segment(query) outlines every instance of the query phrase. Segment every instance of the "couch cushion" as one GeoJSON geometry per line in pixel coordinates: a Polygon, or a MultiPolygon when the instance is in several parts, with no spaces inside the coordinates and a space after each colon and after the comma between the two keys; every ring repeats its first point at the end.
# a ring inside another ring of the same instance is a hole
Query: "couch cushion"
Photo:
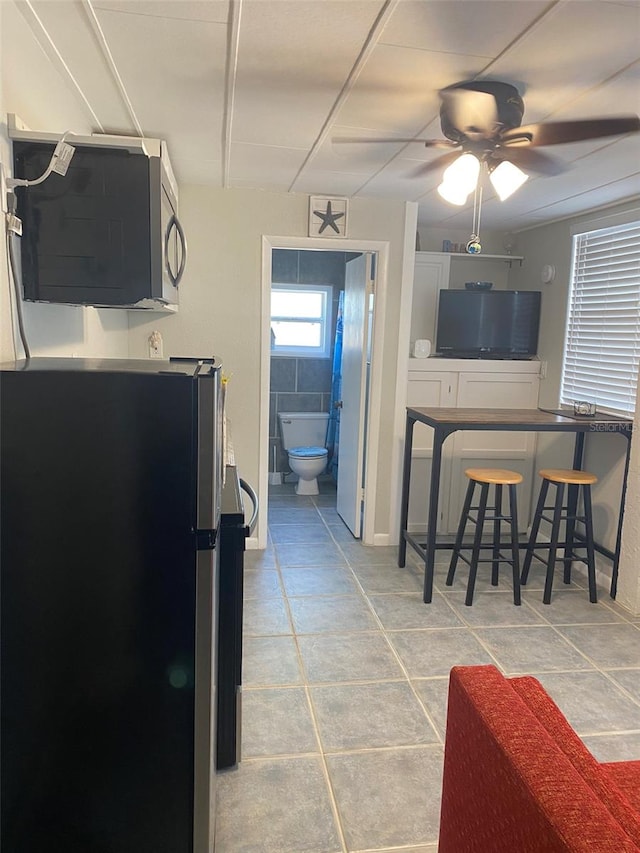
{"type": "Polygon", "coordinates": [[[450,679],[440,827],[439,853],[567,853],[639,853],[640,849],[622,828],[503,676],[493,666],[453,667],[450,679]]]}
{"type": "MultiPolygon", "coordinates": [[[[538,680],[530,676],[508,679],[511,685],[593,791],[636,844],[640,845],[640,814],[620,786],[611,784],[612,778],[616,779],[616,773],[604,772],[602,766],[586,748],[565,717],[538,680]]],[[[618,776],[624,780],[626,775],[622,772],[618,776]]]]}
{"type": "Polygon", "coordinates": [[[612,776],[617,787],[630,804],[640,816],[640,760],[634,761],[621,761],[601,764],[601,767],[612,776]]]}

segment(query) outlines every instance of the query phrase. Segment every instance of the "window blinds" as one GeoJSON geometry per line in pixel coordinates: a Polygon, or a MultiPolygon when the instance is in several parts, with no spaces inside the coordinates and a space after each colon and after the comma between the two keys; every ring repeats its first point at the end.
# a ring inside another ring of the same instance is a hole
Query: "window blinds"
{"type": "Polygon", "coordinates": [[[616,413],[634,413],[640,353],[640,221],[574,235],[573,241],[573,259],[566,340],[561,389],[561,403],[570,404],[577,400],[594,401],[599,409],[616,413]]]}

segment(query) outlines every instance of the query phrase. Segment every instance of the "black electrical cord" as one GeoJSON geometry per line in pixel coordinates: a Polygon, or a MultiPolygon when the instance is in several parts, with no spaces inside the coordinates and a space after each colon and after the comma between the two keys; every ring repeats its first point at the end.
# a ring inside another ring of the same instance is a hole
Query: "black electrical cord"
{"type": "MultiPolygon", "coordinates": [[[[19,285],[19,275],[18,275],[13,242],[11,238],[12,233],[9,228],[8,221],[5,225],[6,231],[6,247],[8,263],[8,270],[9,276],[13,281],[13,286],[16,302],[15,309],[15,313],[17,317],[19,334],[25,357],[29,359],[31,356],[24,326],[22,307],[22,302],[19,285]]],[[[14,213],[16,204],[14,193],[9,193],[8,196],[9,217],[14,213]]]]}

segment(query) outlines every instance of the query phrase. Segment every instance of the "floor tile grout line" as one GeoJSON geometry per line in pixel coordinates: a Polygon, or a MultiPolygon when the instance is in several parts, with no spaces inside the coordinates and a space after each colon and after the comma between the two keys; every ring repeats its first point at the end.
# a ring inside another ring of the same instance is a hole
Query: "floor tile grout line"
{"type": "MultiPolygon", "coordinates": [[[[330,775],[319,727],[310,693],[306,670],[298,641],[298,637],[288,599],[285,594],[285,605],[293,631],[293,638],[295,646],[299,670],[303,680],[303,687],[319,752],[319,756],[334,822],[339,838],[343,853],[348,853],[344,827],[335,792],[330,775]]],[[[279,558],[276,551],[275,559],[281,583],[284,588],[279,558]]]]}
{"type": "MultiPolygon", "coordinates": [[[[349,558],[331,532],[323,517],[319,514],[333,539],[343,556],[356,584],[379,628],[379,631],[396,659],[404,675],[404,679],[395,680],[407,684],[423,712],[436,738],[436,743],[427,745],[437,748],[442,749],[443,740],[438,729],[427,710],[421,698],[417,692],[401,659],[387,636],[383,625],[349,560],[349,558]]],[[[322,764],[332,800],[336,821],[339,827],[345,852],[348,850],[337,799],[332,784],[325,755],[334,754],[325,752],[318,723],[311,690],[311,685],[307,678],[303,660],[298,643],[298,636],[289,606],[289,599],[285,591],[286,606],[289,613],[294,630],[294,639],[298,656],[298,660],[304,680],[304,687],[311,712],[312,722],[321,751],[322,764]]],[[[281,567],[277,552],[275,558],[281,578],[281,567]]],[[[357,752],[379,751],[379,747],[369,750],[358,750],[357,752]]],[[[395,750],[403,747],[397,745],[388,749],[395,750]]],[[[415,748],[416,745],[408,745],[404,748],[415,748]]],[[[345,633],[367,633],[365,632],[341,632],[345,633]]],[[[379,679],[369,683],[380,683],[379,679]]],[[[344,751],[336,754],[345,754],[344,751]]]]}
{"type": "MultiPolygon", "coordinates": [[[[329,514],[325,517],[320,510],[320,505],[313,502],[314,507],[323,525],[345,562],[345,566],[353,580],[357,589],[364,599],[379,628],[365,631],[342,630],[338,632],[317,631],[312,634],[299,634],[294,623],[290,600],[312,597],[334,598],[347,596],[351,593],[312,593],[308,595],[288,595],[284,583],[283,570],[290,567],[281,565],[276,544],[269,534],[269,539],[274,561],[274,568],[278,574],[278,582],[292,631],[291,637],[294,641],[299,672],[303,682],[289,686],[304,689],[319,753],[294,753],[290,756],[256,756],[246,759],[248,762],[306,755],[321,758],[325,782],[328,788],[335,825],[339,832],[343,853],[380,853],[390,851],[424,850],[435,853],[438,847],[431,843],[408,844],[395,847],[375,847],[359,850],[348,848],[343,829],[337,798],[332,786],[326,756],[375,752],[387,750],[426,748],[439,749],[443,741],[422,700],[414,688],[413,681],[437,683],[446,679],[447,675],[410,676],[391,640],[396,631],[386,628],[374,608],[372,598],[376,595],[387,595],[408,596],[415,593],[397,592],[366,592],[357,573],[361,563],[352,564],[347,543],[333,535],[338,525],[329,523],[334,520],[329,514]],[[409,683],[417,700],[422,707],[437,737],[437,743],[393,746],[343,750],[324,750],[314,703],[314,689],[329,686],[339,686],[386,683],[409,683]],[[381,634],[397,662],[403,675],[396,678],[380,679],[369,679],[365,681],[309,682],[304,664],[298,638],[312,636],[335,636],[336,633],[359,635],[366,633],[381,634]]],[[[455,600],[449,597],[461,592],[454,589],[436,590],[448,607],[460,622],[459,626],[434,626],[429,628],[397,629],[418,631],[466,629],[494,661],[495,657],[476,633],[489,628],[517,629],[548,627],[585,660],[590,664],[590,669],[578,669],[574,667],[561,670],[543,670],[538,675],[553,675],[571,674],[578,676],[587,673],[596,672],[607,679],[615,688],[635,705],[640,705],[640,697],[636,698],[614,680],[616,672],[637,670],[633,665],[621,666],[608,670],[599,665],[575,642],[571,641],[562,631],[568,629],[628,624],[640,631],[640,624],[631,615],[627,616],[608,604],[599,593],[599,604],[609,611],[613,621],[559,622],[555,624],[548,619],[543,611],[537,610],[530,601],[523,602],[537,621],[533,624],[474,625],[469,623],[454,606],[455,600]]],[[[580,732],[580,738],[601,738],[640,734],[640,729],[619,730],[608,732],[580,732]]],[[[286,685],[247,685],[248,689],[278,689],[286,685]]],[[[539,593],[543,587],[537,589],[531,582],[522,593],[539,593]]],[[[577,595],[584,587],[572,585],[565,590],[577,595]]],[[[496,589],[498,593],[510,594],[512,590],[496,589]]],[[[321,569],[321,565],[299,567],[321,569]]],[[[317,543],[308,543],[307,547],[312,550],[317,543]]],[[[496,662],[497,667],[504,672],[504,668],[496,662]]],[[[298,521],[301,526],[310,522],[298,521]]],[[[257,596],[259,601],[268,596],[257,596]]],[[[358,559],[358,554],[354,552],[354,558],[358,559]]],[[[269,637],[274,635],[254,635],[269,637]]]]}
{"type": "Polygon", "coordinates": [[[403,673],[407,683],[416,700],[423,711],[428,722],[436,736],[440,744],[444,743],[441,735],[424,702],[418,693],[410,678],[409,673],[400,656],[393,644],[387,635],[386,629],[375,609],[369,597],[348,558],[346,554],[341,550],[354,579],[370,610],[378,624],[384,640],[395,658],[403,673]]]}

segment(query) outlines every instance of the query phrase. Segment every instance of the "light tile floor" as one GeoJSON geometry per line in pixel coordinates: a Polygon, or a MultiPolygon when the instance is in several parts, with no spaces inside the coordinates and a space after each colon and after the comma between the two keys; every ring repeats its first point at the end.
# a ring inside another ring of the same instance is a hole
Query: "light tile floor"
{"type": "Polygon", "coordinates": [[[453,588],[445,587],[446,551],[436,571],[434,601],[429,605],[422,603],[422,572],[417,556],[410,550],[406,568],[396,566],[396,548],[372,548],[355,541],[335,511],[335,493],[329,484],[317,498],[295,496],[288,485],[271,492],[269,502],[270,542],[266,551],[246,552],[245,581],[242,760],[238,768],[218,774],[217,853],[352,853],[366,851],[436,852],[448,674],[452,665],[494,663],[507,675],[536,674],[598,760],[640,759],[640,617],[631,617],[601,589],[597,606],[589,603],[583,579],[577,576],[568,588],[559,582],[550,606],[542,605],[542,570],[532,571],[520,608],[513,605],[507,569],[497,589],[479,574],[473,607],[464,606],[466,574],[461,564],[453,588]]]}

